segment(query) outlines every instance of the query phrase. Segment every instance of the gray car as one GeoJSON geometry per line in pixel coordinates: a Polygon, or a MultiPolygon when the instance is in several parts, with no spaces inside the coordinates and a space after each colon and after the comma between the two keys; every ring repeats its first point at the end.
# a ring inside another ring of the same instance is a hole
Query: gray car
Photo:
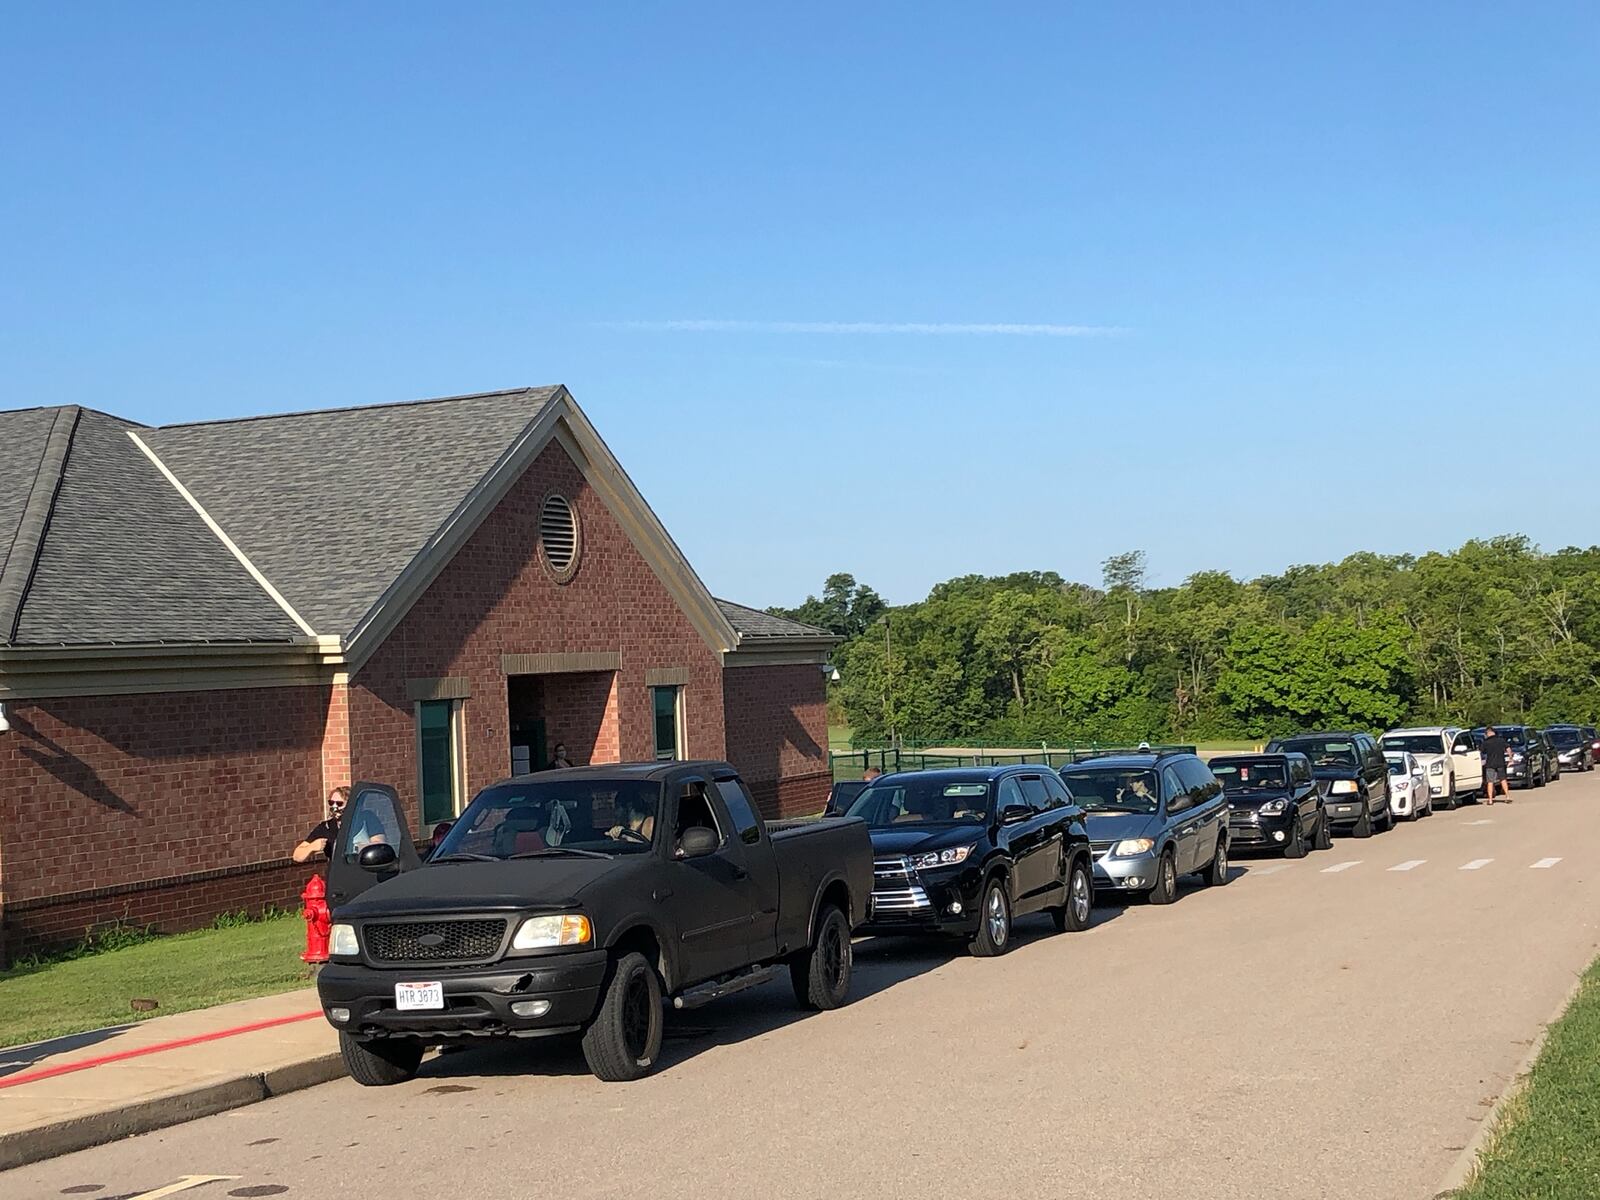
{"type": "Polygon", "coordinates": [[[1191,752],[1122,754],[1091,759],[1063,768],[1060,775],[1084,811],[1094,859],[1094,885],[1098,894],[1118,892],[1147,895],[1152,903],[1171,903],[1176,897],[1178,876],[1198,872],[1209,885],[1222,885],[1228,881],[1228,804],[1222,788],[1201,759],[1191,752]]]}

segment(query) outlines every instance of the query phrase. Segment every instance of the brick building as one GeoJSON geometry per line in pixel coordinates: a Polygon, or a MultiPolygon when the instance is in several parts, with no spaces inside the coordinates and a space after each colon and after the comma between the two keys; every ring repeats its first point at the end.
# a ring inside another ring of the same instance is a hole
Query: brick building
{"type": "Polygon", "coordinates": [[[823,670],[833,637],[711,596],[566,390],[556,386],[394,405],[153,428],[80,407],[0,412],[0,953],[81,934],[87,926],[118,919],[179,929],[239,907],[294,904],[307,873],[287,860],[334,785],[364,778],[395,784],[419,828],[452,815],[489,781],[544,765],[559,741],[577,763],[704,756],[734,761],[768,815],[820,810],[829,786],[823,670]]]}

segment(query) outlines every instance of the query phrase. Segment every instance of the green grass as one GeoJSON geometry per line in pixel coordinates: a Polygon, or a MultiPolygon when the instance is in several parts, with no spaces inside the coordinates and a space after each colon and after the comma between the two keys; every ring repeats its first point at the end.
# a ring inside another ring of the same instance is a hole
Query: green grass
{"type": "Polygon", "coordinates": [[[12,1045],[304,987],[311,983],[308,968],[297,958],[304,946],[304,922],[296,915],[140,941],[66,960],[24,963],[0,974],[0,1046],[12,1045]],[[150,1013],[133,1013],[129,1003],[134,998],[157,999],[160,1008],[150,1013]]]}
{"type": "Polygon", "coordinates": [[[1481,1155],[1475,1177],[1456,1194],[1462,1200],[1591,1200],[1600,1194],[1600,1087],[1596,1087],[1600,1063],[1600,961],[1591,965],[1566,1013],[1552,1027],[1524,1087],[1507,1102],[1481,1155]]]}
{"type": "Polygon", "coordinates": [[[828,749],[833,752],[848,752],[851,748],[851,742],[852,732],[849,726],[829,724],[828,733],[828,749]]]}

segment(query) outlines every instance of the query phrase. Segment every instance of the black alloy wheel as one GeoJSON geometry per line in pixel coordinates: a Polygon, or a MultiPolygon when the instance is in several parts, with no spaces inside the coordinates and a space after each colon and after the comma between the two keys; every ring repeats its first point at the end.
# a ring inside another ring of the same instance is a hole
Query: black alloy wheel
{"type": "Polygon", "coordinates": [[[1317,827],[1314,842],[1314,848],[1318,850],[1326,850],[1331,849],[1333,842],[1331,826],[1325,810],[1319,810],[1317,827]]]}
{"type": "Polygon", "coordinates": [[[586,1062],[596,1077],[607,1082],[631,1081],[649,1073],[656,1064],[662,1042],[664,1018],[660,982],[651,964],[638,952],[628,952],[617,963],[595,1017],[582,1036],[582,1048],[586,1062]]]}
{"type": "Polygon", "coordinates": [[[1305,857],[1307,852],[1307,845],[1302,821],[1297,814],[1292,823],[1292,833],[1289,841],[1285,846],[1282,853],[1283,857],[1289,859],[1299,859],[1305,857]]]}
{"type": "Polygon", "coordinates": [[[792,986],[797,1002],[806,1008],[818,1011],[832,1010],[843,1004],[848,994],[853,968],[853,948],[847,918],[836,906],[828,906],[819,917],[815,944],[791,960],[789,965],[792,986]]]}

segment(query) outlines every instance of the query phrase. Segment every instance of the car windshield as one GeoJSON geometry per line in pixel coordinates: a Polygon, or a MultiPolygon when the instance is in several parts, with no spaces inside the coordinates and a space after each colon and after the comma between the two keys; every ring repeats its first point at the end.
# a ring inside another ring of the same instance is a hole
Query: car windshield
{"type": "Polygon", "coordinates": [[[1213,760],[1209,764],[1212,773],[1221,784],[1226,792],[1236,792],[1258,790],[1282,790],[1288,786],[1284,764],[1276,762],[1261,762],[1213,760]]]}
{"type": "Polygon", "coordinates": [[[1382,738],[1380,744],[1385,751],[1403,751],[1415,754],[1442,754],[1444,750],[1441,734],[1424,734],[1422,735],[1387,735],[1382,738]]]}
{"type": "Polygon", "coordinates": [[[1062,776],[1077,802],[1087,811],[1155,813],[1158,806],[1158,782],[1154,771],[1140,768],[1080,767],[1062,772],[1062,776]]]}
{"type": "Polygon", "coordinates": [[[1389,775],[1404,775],[1408,774],[1407,768],[1404,759],[1396,756],[1386,756],[1389,775]]]}
{"type": "Polygon", "coordinates": [[[572,852],[597,852],[609,855],[647,853],[661,805],[661,784],[653,781],[603,779],[569,780],[514,782],[488,787],[471,802],[429,860],[431,864],[450,861],[452,856],[496,859],[572,852]]]}
{"type": "Polygon", "coordinates": [[[884,776],[866,789],[849,808],[848,816],[862,818],[870,828],[900,827],[910,824],[983,824],[987,820],[991,788],[988,779],[953,780],[947,777],[908,776],[884,776]]]}
{"type": "Polygon", "coordinates": [[[1578,729],[1553,729],[1548,732],[1550,739],[1555,745],[1563,747],[1571,747],[1579,745],[1583,739],[1578,729]]]}
{"type": "Polygon", "coordinates": [[[1308,738],[1289,739],[1275,744],[1276,749],[1304,754],[1309,757],[1314,767],[1358,766],[1358,758],[1354,742],[1347,738],[1308,738]]]}
{"type": "MultiPolygon", "coordinates": [[[[1526,738],[1523,730],[1519,728],[1502,728],[1496,727],[1496,732],[1510,745],[1524,745],[1526,738]]],[[[1477,731],[1486,734],[1485,730],[1477,731]]]]}

